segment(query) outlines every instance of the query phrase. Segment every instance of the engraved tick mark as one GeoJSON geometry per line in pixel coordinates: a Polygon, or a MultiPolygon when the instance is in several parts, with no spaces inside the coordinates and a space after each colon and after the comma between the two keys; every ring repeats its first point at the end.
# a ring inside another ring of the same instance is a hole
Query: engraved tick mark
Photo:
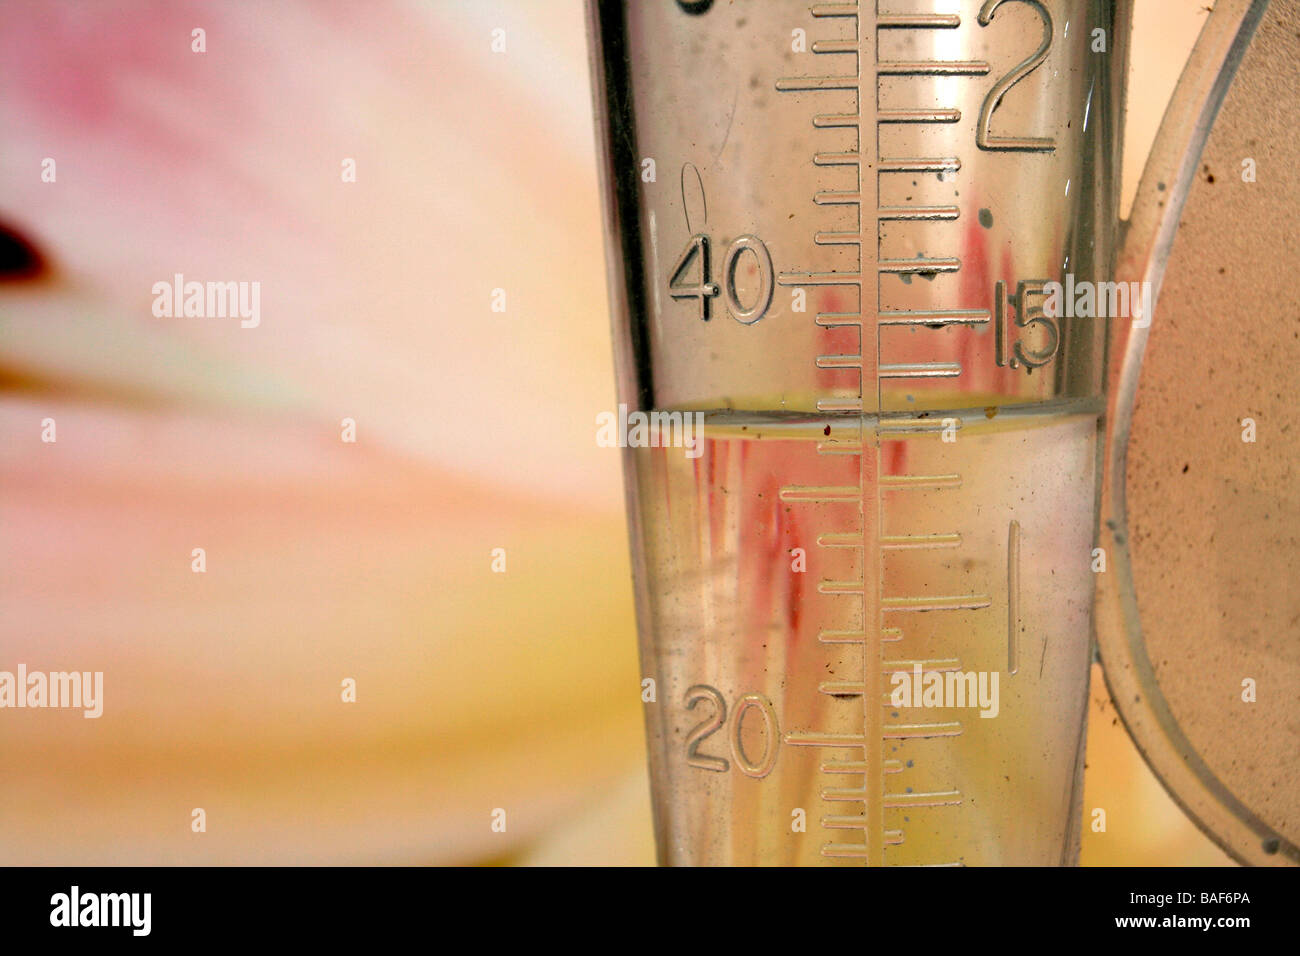
{"type": "Polygon", "coordinates": [[[736,111],[736,105],[738,97],[738,89],[733,92],[733,97],[729,113],[727,127],[722,142],[713,158],[716,161],[721,155],[729,139],[730,132],[733,124],[736,111]]]}
{"type": "Polygon", "coordinates": [[[707,202],[701,175],[693,163],[688,161],[682,165],[679,180],[683,212],[688,233],[693,234],[697,231],[692,227],[691,216],[691,209],[692,203],[687,199],[688,187],[688,170],[694,176],[695,188],[692,192],[692,198],[698,197],[698,205],[700,214],[701,226],[707,225],[707,202]]]}

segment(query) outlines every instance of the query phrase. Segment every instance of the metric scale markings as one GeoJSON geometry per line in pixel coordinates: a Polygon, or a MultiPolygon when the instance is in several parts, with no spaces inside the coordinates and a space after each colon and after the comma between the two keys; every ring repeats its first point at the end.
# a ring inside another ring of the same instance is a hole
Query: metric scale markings
{"type": "MultiPolygon", "coordinates": [[[[959,156],[916,158],[879,156],[880,123],[951,124],[961,119],[958,109],[878,109],[879,76],[983,76],[990,71],[986,61],[880,61],[876,38],[880,30],[952,30],[962,25],[955,14],[881,14],[853,3],[824,3],[811,6],[812,17],[853,19],[855,40],[814,40],[813,54],[854,56],[858,68],[854,73],[782,78],[775,83],[779,92],[853,91],[858,107],[852,114],[815,114],[813,127],[857,129],[856,151],[815,153],[813,163],[825,167],[857,167],[858,189],[847,191],[820,191],[812,198],[818,206],[857,206],[857,232],[816,232],[814,244],[858,246],[858,268],[851,272],[782,272],[777,281],[786,287],[835,286],[858,289],[859,312],[819,312],[815,322],[825,329],[857,326],[862,346],[870,342],[862,330],[875,326],[874,348],[854,354],[819,355],[815,362],[819,369],[858,371],[858,398],[828,397],[817,400],[819,412],[857,414],[857,441],[819,442],[817,453],[855,455],[859,460],[860,485],[829,487],[786,486],[780,499],[795,503],[859,503],[860,529],[819,535],[817,547],[862,549],[861,580],[821,580],[817,592],[857,602],[863,627],[820,631],[821,643],[862,647],[862,680],[821,682],[819,693],[860,702],[862,733],[787,732],[786,744],[830,751],[818,770],[827,777],[820,792],[824,801],[859,805],[861,811],[824,815],[819,824],[827,833],[821,852],[827,858],[852,858],[873,866],[883,864],[886,848],[904,843],[904,830],[885,826],[884,809],[958,806],[964,797],[956,790],[912,792],[889,783],[906,775],[908,766],[885,756],[886,741],[954,737],[963,733],[960,721],[887,722],[884,675],[910,672],[918,663],[924,673],[961,670],[958,659],[886,659],[885,648],[907,643],[905,627],[885,624],[908,612],[977,610],[991,606],[990,596],[978,593],[941,596],[883,595],[881,558],[886,551],[960,549],[961,535],[949,532],[885,535],[881,533],[886,495],[961,487],[960,474],[883,474],[881,467],[881,443],[944,429],[943,420],[880,413],[884,380],[958,378],[964,371],[958,362],[881,363],[879,328],[893,326],[985,326],[991,319],[983,309],[881,310],[881,276],[893,274],[958,272],[962,263],[958,257],[881,259],[880,223],[891,221],[954,221],[960,212],[952,205],[879,205],[879,175],[889,173],[951,173],[961,168],[959,156]],[[864,403],[864,384],[874,378],[874,406],[864,403]],[[845,786],[845,776],[861,778],[861,786],[845,786]],[[861,832],[856,839],[838,831],[861,832]]],[[[960,418],[948,418],[947,428],[961,428],[960,418]]],[[[1014,674],[1015,644],[1008,652],[1014,674]]]]}

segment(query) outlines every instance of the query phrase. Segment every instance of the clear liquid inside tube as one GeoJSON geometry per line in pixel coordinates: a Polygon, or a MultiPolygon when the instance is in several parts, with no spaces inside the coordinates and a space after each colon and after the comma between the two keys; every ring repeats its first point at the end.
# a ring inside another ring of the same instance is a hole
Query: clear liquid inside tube
{"type": "Polygon", "coordinates": [[[703,454],[692,460],[679,446],[633,450],[648,621],[640,644],[645,670],[658,678],[659,704],[646,710],[663,862],[685,864],[866,863],[874,850],[885,864],[1057,864],[1069,858],[1089,663],[1092,528],[1097,406],[1076,402],[1004,409],[993,419],[938,415],[965,433],[947,444],[942,430],[895,435],[868,453],[880,466],[874,489],[859,484],[857,455],[818,454],[832,441],[854,446],[861,424],[856,420],[724,415],[706,420],[703,454]],[[925,690],[906,707],[888,703],[902,678],[913,684],[954,677],[975,693],[960,706],[926,706],[925,690]],[[864,556],[862,507],[883,501],[879,557],[864,556]],[[883,631],[878,642],[868,640],[862,582],[881,591],[883,631]],[[872,784],[881,787],[875,847],[864,830],[872,784]],[[873,697],[879,718],[872,738],[865,737],[873,697]]]}

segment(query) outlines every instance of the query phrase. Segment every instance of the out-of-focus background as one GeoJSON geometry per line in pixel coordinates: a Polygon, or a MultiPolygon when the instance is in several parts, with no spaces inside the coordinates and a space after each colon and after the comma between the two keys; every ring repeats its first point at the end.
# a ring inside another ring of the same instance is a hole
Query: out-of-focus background
{"type": "MultiPolygon", "coordinates": [[[[584,20],[580,0],[455,2],[13,2],[0,6],[0,660],[0,669],[104,671],[104,716],[57,710],[0,711],[0,862],[31,864],[190,863],[651,863],[653,858],[619,452],[594,444],[593,420],[615,402],[584,20]],[[260,281],[260,320],[155,317],[153,283],[186,280],[260,281]]],[[[1084,864],[1228,863],[1172,803],[1134,751],[1094,671],[1083,809],[1106,808],[1107,832],[1083,831],[1084,864]]],[[[1188,0],[1138,0],[1125,162],[1128,197],[1205,9],[1188,0]]]]}

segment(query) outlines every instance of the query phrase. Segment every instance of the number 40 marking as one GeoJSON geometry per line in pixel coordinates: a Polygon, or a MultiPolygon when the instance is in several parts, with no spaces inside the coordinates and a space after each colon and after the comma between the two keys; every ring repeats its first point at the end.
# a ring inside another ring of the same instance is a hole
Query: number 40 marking
{"type": "Polygon", "coordinates": [[[752,325],[765,316],[771,304],[774,288],[774,274],[770,255],[764,243],[754,235],[738,236],[729,246],[722,267],[722,287],[712,281],[711,270],[710,240],[707,234],[697,233],[692,236],[670,275],[669,292],[674,299],[698,298],[700,302],[700,318],[707,322],[711,317],[711,300],[721,294],[730,313],[742,324],[752,325]],[[757,261],[760,285],[757,296],[752,306],[746,308],[741,304],[736,286],[736,271],[741,253],[750,252],[757,261]],[[687,279],[686,274],[697,260],[699,264],[698,280],[687,279]]]}

